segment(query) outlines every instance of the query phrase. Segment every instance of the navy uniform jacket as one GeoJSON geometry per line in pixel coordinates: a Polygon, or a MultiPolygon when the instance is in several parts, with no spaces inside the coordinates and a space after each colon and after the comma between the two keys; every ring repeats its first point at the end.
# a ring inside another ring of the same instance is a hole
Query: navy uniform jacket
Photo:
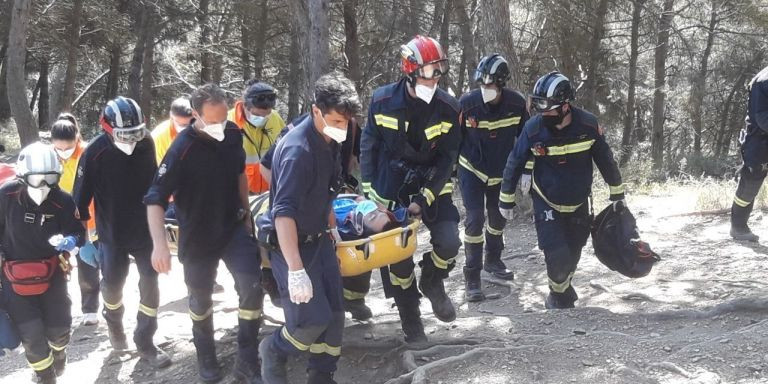
{"type": "Polygon", "coordinates": [[[363,191],[366,196],[393,209],[400,203],[404,205],[408,203],[398,199],[407,174],[395,164],[401,162],[410,167],[418,167],[432,170],[432,179],[423,181],[420,192],[429,206],[438,196],[451,193],[453,188],[450,177],[457,159],[461,138],[459,123],[460,106],[457,100],[441,89],[437,90],[430,104],[419,102],[424,105],[424,112],[419,110],[408,110],[409,105],[406,79],[376,89],[372,97],[367,122],[361,137],[361,172],[363,191]],[[415,147],[409,143],[409,137],[417,137],[419,143],[415,147]],[[416,118],[412,117],[422,113],[430,113],[416,118]]]}
{"type": "Polygon", "coordinates": [[[496,105],[487,104],[483,101],[480,89],[474,90],[464,95],[460,100],[462,111],[462,126],[463,138],[459,160],[459,165],[474,174],[482,181],[489,185],[496,185],[501,183],[504,169],[507,159],[514,146],[516,140],[529,117],[526,107],[526,100],[520,93],[503,87],[500,103],[496,105]]]}
{"type": "Polygon", "coordinates": [[[754,77],[750,83],[750,91],[747,115],[746,120],[746,127],[748,135],[754,134],[759,131],[763,134],[768,134],[768,67],[766,67],[754,77]]]}
{"type": "Polygon", "coordinates": [[[0,228],[2,252],[6,260],[37,260],[49,258],[59,253],[47,242],[53,235],[74,236],[77,240],[77,246],[83,246],[85,239],[85,230],[83,225],[76,217],[76,208],[71,196],[56,186],[51,189],[45,201],[39,206],[34,203],[26,192],[26,185],[19,180],[6,182],[0,189],[0,228]]]}
{"type": "Polygon", "coordinates": [[[341,148],[335,141],[326,142],[324,137],[316,130],[312,118],[306,118],[280,139],[274,152],[272,174],[270,186],[270,210],[273,220],[279,217],[289,217],[295,220],[299,237],[316,235],[327,230],[332,206],[332,200],[336,196],[340,171],[339,153],[341,148]]]}
{"type": "Polygon", "coordinates": [[[173,195],[179,227],[179,254],[181,258],[190,260],[211,257],[218,257],[229,242],[235,231],[236,226],[244,223],[238,219],[238,211],[242,206],[239,193],[239,178],[245,169],[245,155],[241,130],[232,122],[227,122],[224,141],[218,142],[192,128],[183,130],[172,143],[159,168],[152,185],[142,201],[147,205],[159,205],[166,208],[171,195],[173,195]]]}
{"type": "Polygon", "coordinates": [[[75,182],[72,195],[80,214],[80,220],[90,220],[89,209],[90,201],[95,200],[96,226],[100,241],[117,247],[136,248],[151,246],[151,240],[147,221],[146,208],[141,201],[152,182],[157,168],[153,139],[149,135],[138,143],[130,156],[116,148],[107,134],[102,133],[89,144],[86,150],[79,160],[75,182]]]}
{"type": "Polygon", "coordinates": [[[620,173],[612,152],[598,126],[597,118],[585,110],[571,106],[572,112],[572,123],[562,130],[550,129],[544,126],[540,115],[533,116],[526,124],[524,130],[507,162],[504,172],[500,198],[500,207],[507,209],[515,206],[515,188],[524,170],[526,161],[533,155],[532,189],[552,208],[563,213],[575,212],[587,199],[591,192],[594,161],[610,189],[610,198],[613,202],[624,198],[624,187],[620,173]]]}

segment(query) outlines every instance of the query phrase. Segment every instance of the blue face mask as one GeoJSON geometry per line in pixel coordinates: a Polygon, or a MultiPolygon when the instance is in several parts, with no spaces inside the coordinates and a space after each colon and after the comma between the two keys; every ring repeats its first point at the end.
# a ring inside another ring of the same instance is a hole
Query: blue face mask
{"type": "Polygon", "coordinates": [[[356,208],[357,213],[361,214],[364,216],[368,214],[377,210],[378,208],[377,204],[373,201],[369,200],[365,200],[365,201],[360,202],[356,208]]]}
{"type": "Polygon", "coordinates": [[[249,123],[256,127],[262,127],[266,124],[267,120],[267,117],[250,114],[248,114],[247,119],[249,123]]]}

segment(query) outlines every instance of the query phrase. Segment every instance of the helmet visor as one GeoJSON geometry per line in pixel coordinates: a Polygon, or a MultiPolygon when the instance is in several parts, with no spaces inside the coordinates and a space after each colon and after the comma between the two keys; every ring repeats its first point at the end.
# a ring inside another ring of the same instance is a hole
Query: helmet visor
{"type": "Polygon", "coordinates": [[[134,143],[143,140],[146,136],[145,123],[133,128],[113,128],[113,135],[116,141],[126,143],[134,143]]]}
{"type": "Polygon", "coordinates": [[[480,71],[476,71],[475,74],[475,82],[484,85],[489,85],[495,83],[495,79],[492,75],[484,73],[480,71]]]}
{"type": "Polygon", "coordinates": [[[429,80],[433,79],[437,79],[441,77],[447,73],[449,69],[447,60],[443,60],[427,64],[426,64],[417,70],[416,75],[421,78],[429,80]]]}
{"type": "Polygon", "coordinates": [[[564,103],[547,98],[538,96],[531,95],[530,97],[531,105],[535,111],[540,112],[544,112],[552,110],[559,107],[563,105],[564,103]]]}
{"type": "Polygon", "coordinates": [[[50,172],[48,173],[35,173],[27,174],[23,176],[23,181],[31,187],[35,188],[39,188],[44,185],[51,186],[58,184],[61,176],[58,172],[50,172]]]}

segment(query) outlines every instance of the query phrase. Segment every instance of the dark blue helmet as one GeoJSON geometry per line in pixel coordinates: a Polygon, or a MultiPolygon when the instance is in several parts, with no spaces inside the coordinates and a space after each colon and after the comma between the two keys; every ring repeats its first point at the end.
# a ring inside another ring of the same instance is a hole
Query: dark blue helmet
{"type": "Polygon", "coordinates": [[[111,135],[114,129],[126,129],[143,128],[145,123],[143,115],[140,107],[133,99],[120,96],[108,102],[102,114],[101,121],[102,128],[111,135]]]}
{"type": "Polygon", "coordinates": [[[474,78],[475,82],[484,85],[495,84],[503,88],[510,77],[510,70],[507,62],[499,53],[494,53],[481,59],[476,69],[474,78]]]}
{"type": "Polygon", "coordinates": [[[566,103],[573,101],[574,97],[574,91],[568,78],[559,72],[553,71],[545,75],[538,79],[534,86],[533,92],[530,96],[532,105],[535,110],[539,112],[549,111],[560,107],[566,103]]]}

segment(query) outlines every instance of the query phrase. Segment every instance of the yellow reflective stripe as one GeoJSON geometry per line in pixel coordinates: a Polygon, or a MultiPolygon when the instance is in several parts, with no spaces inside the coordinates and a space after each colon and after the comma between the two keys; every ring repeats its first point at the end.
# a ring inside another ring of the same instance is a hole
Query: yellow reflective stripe
{"type": "Polygon", "coordinates": [[[552,208],[559,212],[564,213],[572,213],[576,211],[582,204],[577,205],[573,206],[565,205],[561,205],[555,204],[548,200],[541,190],[540,190],[535,181],[535,178],[532,177],[532,184],[533,188],[542,199],[552,208]]]}
{"type": "Polygon", "coordinates": [[[451,127],[452,129],[453,124],[448,122],[441,122],[441,133],[444,134],[450,132],[451,127]]]}
{"type": "Polygon", "coordinates": [[[382,198],[382,197],[377,194],[375,190],[371,188],[369,192],[369,197],[373,200],[379,203],[384,205],[389,206],[390,202],[390,200],[382,198]]]}
{"type": "Polygon", "coordinates": [[[213,307],[210,307],[204,314],[200,315],[194,313],[193,311],[189,310],[189,314],[191,319],[194,321],[202,321],[206,319],[212,315],[213,313],[213,307]]]}
{"type": "Polygon", "coordinates": [[[484,243],[484,239],[483,235],[472,236],[465,233],[464,236],[464,242],[472,244],[480,244],[484,243]]]}
{"type": "Polygon", "coordinates": [[[528,160],[525,165],[525,169],[532,170],[534,167],[534,161],[532,160],[528,160]]]}
{"type": "Polygon", "coordinates": [[[469,171],[479,178],[482,182],[487,183],[488,179],[488,176],[482,172],[473,167],[469,161],[463,156],[459,156],[459,165],[463,167],[467,170],[469,171]]]}
{"type": "Polygon", "coordinates": [[[29,365],[33,370],[37,371],[41,371],[46,369],[50,367],[53,363],[53,357],[52,352],[49,352],[49,356],[37,362],[29,362],[28,360],[29,365]]]}
{"type": "Polygon", "coordinates": [[[396,130],[398,130],[398,120],[394,117],[388,116],[381,114],[376,114],[374,117],[377,125],[396,130]]]}
{"type": "Polygon", "coordinates": [[[609,184],[609,193],[612,195],[625,193],[625,185],[623,184],[616,186],[610,186],[609,184]]]}
{"type": "Polygon", "coordinates": [[[411,286],[415,279],[415,275],[413,272],[406,278],[401,278],[395,275],[394,275],[391,271],[389,275],[390,277],[390,282],[394,285],[399,286],[404,290],[408,289],[411,286]]]}
{"type": "Polygon", "coordinates": [[[238,317],[239,319],[248,320],[258,320],[261,316],[262,311],[259,309],[251,310],[239,308],[238,311],[238,317]]]}
{"type": "Polygon", "coordinates": [[[491,186],[497,185],[503,182],[503,178],[489,178],[487,183],[490,187],[491,186]]]}
{"type": "Polygon", "coordinates": [[[491,227],[490,225],[486,224],[485,228],[488,233],[492,235],[498,236],[502,236],[503,234],[503,228],[501,229],[496,229],[491,227]]]}
{"type": "Polygon", "coordinates": [[[109,302],[104,301],[104,305],[108,310],[112,310],[112,311],[120,309],[123,306],[122,301],[119,302],[115,304],[107,303],[109,302]]]}
{"type": "Polygon", "coordinates": [[[367,293],[353,291],[345,288],[343,290],[343,297],[348,300],[358,300],[363,299],[366,297],[367,293]]]}
{"type": "MultiPolygon", "coordinates": [[[[546,148],[547,150],[546,156],[556,156],[576,153],[583,152],[589,150],[596,140],[593,139],[581,142],[559,146],[551,146],[546,148]]],[[[531,150],[534,155],[538,156],[540,154],[536,150],[532,148],[531,150]]]]}
{"type": "Polygon", "coordinates": [[[281,331],[281,336],[289,342],[296,348],[301,351],[307,351],[309,348],[309,346],[302,343],[295,339],[288,331],[286,327],[283,327],[281,331]]]}
{"type": "Polygon", "coordinates": [[[147,316],[152,317],[157,317],[158,312],[157,308],[152,308],[142,304],[140,304],[138,308],[139,312],[143,313],[147,316]]]}
{"type": "Polygon", "coordinates": [[[362,184],[362,188],[364,193],[370,193],[372,187],[370,182],[363,182],[362,184]]]}
{"type": "Polygon", "coordinates": [[[434,264],[437,268],[443,269],[447,269],[452,262],[453,262],[455,258],[450,258],[446,260],[444,260],[437,255],[433,250],[431,253],[431,258],[434,264]]]}
{"type": "Polygon", "coordinates": [[[740,199],[738,196],[734,196],[734,203],[739,206],[742,207],[747,207],[747,206],[752,203],[745,200],[740,199]]]}
{"type": "Polygon", "coordinates": [[[441,128],[442,124],[437,124],[427,128],[424,130],[427,140],[431,140],[440,135],[441,133],[441,128]]]}
{"type": "Polygon", "coordinates": [[[325,343],[320,343],[318,344],[314,344],[310,345],[309,349],[310,353],[320,354],[324,353],[328,354],[332,356],[340,356],[341,352],[341,347],[337,347],[331,346],[325,343]]]}
{"type": "MultiPolygon", "coordinates": [[[[512,117],[505,119],[494,121],[478,121],[477,128],[492,130],[519,124],[522,117],[516,116],[518,117],[512,117]]],[[[469,126],[469,122],[467,125],[469,126]]]]}
{"type": "Polygon", "coordinates": [[[423,188],[422,194],[423,194],[426,199],[427,205],[431,205],[434,202],[435,198],[434,194],[427,188],[423,188]]]}
{"type": "Polygon", "coordinates": [[[449,182],[445,184],[443,188],[438,195],[451,194],[453,193],[453,183],[449,182]]]}
{"type": "Polygon", "coordinates": [[[563,293],[567,290],[570,285],[570,283],[574,274],[572,271],[568,276],[564,282],[560,283],[558,283],[550,279],[549,280],[549,285],[554,292],[559,293],[563,293]]]}
{"type": "Polygon", "coordinates": [[[510,194],[502,192],[501,192],[499,196],[499,200],[502,202],[507,203],[515,203],[515,194],[510,194]]]}
{"type": "Polygon", "coordinates": [[[53,350],[58,352],[66,349],[67,345],[66,342],[64,345],[60,346],[54,345],[53,343],[49,342],[49,347],[53,350]]]}

